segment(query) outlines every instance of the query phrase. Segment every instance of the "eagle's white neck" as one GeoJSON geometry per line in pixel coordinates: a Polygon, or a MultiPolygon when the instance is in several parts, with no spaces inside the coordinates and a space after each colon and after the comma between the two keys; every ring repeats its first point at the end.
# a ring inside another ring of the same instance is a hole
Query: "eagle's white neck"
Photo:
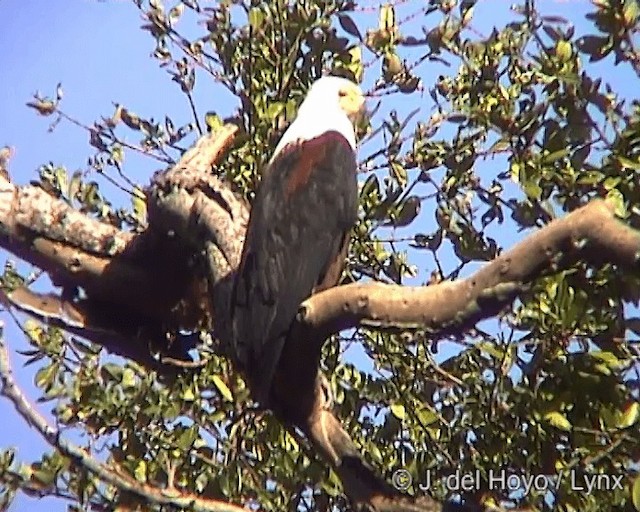
{"type": "Polygon", "coordinates": [[[344,136],[354,151],[356,150],[356,139],[353,124],[346,114],[337,103],[333,104],[325,102],[309,101],[312,98],[307,98],[300,107],[297,117],[285,132],[276,147],[272,159],[287,145],[298,140],[310,140],[323,134],[330,131],[336,131],[344,136]]]}

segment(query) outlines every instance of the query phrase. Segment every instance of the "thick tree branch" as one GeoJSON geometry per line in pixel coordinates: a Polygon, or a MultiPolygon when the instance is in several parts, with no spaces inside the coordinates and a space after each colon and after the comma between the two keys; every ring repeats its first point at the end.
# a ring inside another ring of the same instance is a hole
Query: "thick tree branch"
{"type": "MultiPolygon", "coordinates": [[[[64,298],[34,293],[26,289],[16,290],[6,296],[4,301],[23,311],[95,342],[116,353],[133,359],[152,369],[173,374],[176,368],[150,356],[150,346],[160,349],[166,342],[166,333],[174,335],[178,330],[210,326],[213,307],[204,272],[194,268],[192,255],[202,250],[215,262],[206,269],[215,269],[214,285],[228,279],[239,258],[248,211],[245,203],[237,199],[228,187],[211,173],[211,169],[232,141],[237,128],[228,125],[217,133],[200,139],[194,148],[188,151],[173,169],[158,174],[149,195],[150,228],[139,234],[123,232],[110,225],[84,215],[36,186],[17,187],[7,180],[6,173],[0,176],[0,246],[47,272],[55,284],[69,291],[81,286],[88,298],[80,299],[73,294],[64,298]],[[194,250],[185,250],[184,238],[193,243],[194,250]]],[[[164,361],[186,358],[186,351],[174,343],[165,354],[164,361]]],[[[227,306],[225,295],[215,293],[223,313],[227,306]]]]}
{"type": "Polygon", "coordinates": [[[178,164],[168,171],[156,174],[147,195],[150,225],[155,229],[173,232],[196,252],[201,252],[204,256],[213,309],[216,315],[215,335],[225,343],[229,341],[228,309],[235,270],[239,264],[249,212],[248,205],[235,194],[228,185],[211,173],[211,168],[232,143],[238,127],[226,124],[219,132],[202,138],[183,157],[178,164]]]}
{"type": "Polygon", "coordinates": [[[432,512],[466,510],[449,503],[442,504],[426,496],[414,498],[403,495],[378,476],[366,462],[336,416],[331,410],[330,388],[326,380],[318,370],[321,346],[325,338],[319,333],[302,329],[294,329],[287,340],[274,377],[272,406],[276,415],[283,423],[296,426],[302,430],[314,446],[335,469],[343,484],[344,492],[358,509],[373,510],[380,512],[432,512]]]}
{"type": "Polygon", "coordinates": [[[203,244],[203,239],[216,244],[225,259],[225,266],[215,271],[221,280],[238,266],[249,212],[246,203],[238,198],[227,185],[211,173],[211,169],[230,146],[237,131],[237,126],[227,125],[213,136],[201,138],[181,159],[176,166],[166,172],[156,173],[148,196],[150,224],[165,230],[174,230],[182,238],[195,245],[199,246],[203,244]]]}
{"type": "MultiPolygon", "coordinates": [[[[134,316],[122,316],[125,312],[113,309],[89,299],[70,301],[54,294],[35,293],[25,287],[21,287],[11,292],[0,291],[0,299],[5,305],[27,314],[51,326],[60,328],[106,348],[113,352],[137,362],[147,368],[166,374],[171,370],[171,366],[167,365],[163,353],[172,359],[183,360],[183,353],[190,348],[192,344],[173,343],[170,347],[161,346],[162,334],[159,328],[153,333],[148,330],[144,332],[139,330],[140,324],[134,316]],[[149,341],[153,338],[157,338],[152,347],[149,341]],[[116,331],[113,326],[119,326],[116,331]]],[[[185,361],[178,364],[179,367],[190,363],[185,361]]]]}
{"type": "Polygon", "coordinates": [[[51,426],[46,420],[30,403],[15,381],[10,365],[8,353],[4,341],[0,339],[0,380],[1,386],[0,393],[11,401],[19,414],[24,418],[26,422],[36,429],[45,440],[62,454],[81,467],[94,474],[103,481],[116,487],[121,491],[132,493],[139,496],[147,502],[157,505],[169,505],[182,509],[189,509],[199,512],[239,512],[247,509],[231,504],[214,500],[203,499],[191,494],[180,494],[175,489],[169,490],[162,490],[148,485],[142,484],[127,476],[125,472],[114,464],[108,465],[100,462],[84,449],[62,438],[59,430],[51,426]]]}
{"type": "Polygon", "coordinates": [[[80,286],[92,297],[106,301],[111,301],[134,308],[146,315],[151,315],[174,300],[168,296],[168,287],[151,272],[148,264],[142,265],[143,254],[147,252],[151,241],[149,236],[123,232],[110,225],[82,214],[63,201],[34,186],[17,187],[0,174],[0,245],[22,259],[35,265],[48,273],[55,284],[61,286],[80,286]]]}
{"type": "Polygon", "coordinates": [[[528,237],[466,279],[422,287],[411,287],[373,283],[347,285],[326,290],[310,298],[301,305],[298,319],[305,327],[328,334],[359,325],[385,329],[423,329],[441,334],[463,331],[482,319],[492,316],[509,304],[535,279],[545,274],[563,269],[580,258],[594,264],[613,263],[627,269],[637,270],[640,262],[640,234],[615,218],[612,206],[602,200],[596,200],[562,218],[556,220],[528,237]]]}
{"type": "Polygon", "coordinates": [[[378,512],[440,512],[467,511],[467,508],[450,503],[440,503],[427,496],[412,498],[405,496],[381,479],[375,476],[375,472],[363,459],[358,449],[342,426],[340,422],[330,410],[327,401],[327,385],[322,378],[318,378],[313,395],[314,402],[311,411],[298,425],[305,433],[319,451],[335,468],[343,484],[345,491],[355,505],[370,506],[378,512]]]}

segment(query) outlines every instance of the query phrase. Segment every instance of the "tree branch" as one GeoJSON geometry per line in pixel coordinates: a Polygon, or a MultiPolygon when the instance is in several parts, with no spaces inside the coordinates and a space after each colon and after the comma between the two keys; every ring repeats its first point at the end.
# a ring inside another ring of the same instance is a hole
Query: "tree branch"
{"type": "Polygon", "coordinates": [[[70,301],[54,294],[35,293],[25,287],[21,287],[11,292],[0,291],[0,300],[9,308],[14,308],[51,326],[63,329],[69,333],[83,338],[104,347],[113,352],[137,362],[146,368],[157,371],[161,374],[168,375],[172,366],[181,366],[190,367],[194,362],[184,360],[184,353],[192,347],[193,343],[182,344],[177,342],[168,347],[163,347],[160,342],[163,338],[159,327],[155,332],[151,332],[152,326],[148,326],[147,331],[140,331],[141,326],[136,317],[119,310],[114,310],[90,299],[70,301]],[[170,362],[173,358],[181,361],[177,364],[170,362]],[[161,357],[164,351],[170,357],[161,357]]]}
{"type": "Polygon", "coordinates": [[[110,225],[82,214],[63,201],[34,186],[17,187],[0,174],[0,245],[22,259],[31,263],[48,273],[57,286],[80,286],[91,296],[97,299],[114,302],[131,307],[145,315],[153,315],[176,299],[171,296],[172,290],[153,273],[153,266],[141,264],[145,256],[155,243],[148,234],[135,235],[121,231],[110,225]]]}
{"type": "Polygon", "coordinates": [[[326,398],[328,385],[321,376],[316,382],[312,412],[298,425],[312,442],[318,451],[334,466],[343,484],[345,492],[355,505],[372,507],[378,512],[443,512],[464,511],[469,509],[452,503],[440,503],[426,495],[416,498],[403,495],[375,474],[374,470],[365,462],[356,446],[342,426],[340,422],[330,410],[326,398]]]}
{"type": "Polygon", "coordinates": [[[360,325],[380,329],[424,329],[438,334],[459,333],[472,326],[478,321],[492,316],[511,303],[535,279],[546,273],[557,272],[579,259],[598,265],[612,263],[628,269],[637,270],[640,262],[640,234],[615,218],[612,206],[603,200],[596,200],[545,226],[502,254],[466,279],[422,287],[410,287],[377,283],[353,284],[332,288],[311,297],[301,305],[298,320],[304,327],[322,332],[327,335],[360,325]]]}
{"type": "Polygon", "coordinates": [[[74,463],[94,474],[106,483],[116,486],[119,490],[135,494],[149,503],[157,505],[169,505],[182,509],[189,509],[199,512],[239,512],[247,510],[235,505],[215,500],[202,499],[192,494],[179,494],[174,490],[168,491],[142,484],[127,476],[123,470],[119,468],[113,463],[109,466],[98,461],[86,450],[62,438],[59,431],[50,425],[42,415],[32,406],[15,381],[10,365],[8,353],[4,340],[0,340],[0,381],[2,385],[0,393],[11,401],[19,414],[23,417],[28,424],[35,428],[46,441],[74,463]]]}
{"type": "MultiPolygon", "coordinates": [[[[151,356],[149,346],[163,348],[167,332],[175,335],[180,329],[211,328],[213,309],[210,299],[215,296],[224,315],[227,305],[224,294],[211,294],[203,271],[194,268],[192,255],[202,250],[216,263],[206,268],[215,270],[213,285],[228,279],[238,262],[248,211],[245,203],[236,198],[230,189],[211,173],[211,169],[231,143],[237,127],[226,126],[218,132],[202,138],[171,170],[157,174],[148,195],[150,226],[143,234],[128,233],[76,211],[65,202],[34,186],[17,187],[10,182],[4,172],[0,177],[0,246],[47,272],[55,284],[67,290],[82,287],[88,299],[80,299],[76,294],[64,298],[34,293],[23,287],[4,296],[5,303],[95,342],[116,353],[133,359],[154,370],[171,374],[175,372],[175,364],[165,364],[151,356]],[[192,251],[185,251],[185,238],[196,248],[192,251]]],[[[164,361],[189,359],[185,350],[175,343],[170,348],[164,361]]]]}

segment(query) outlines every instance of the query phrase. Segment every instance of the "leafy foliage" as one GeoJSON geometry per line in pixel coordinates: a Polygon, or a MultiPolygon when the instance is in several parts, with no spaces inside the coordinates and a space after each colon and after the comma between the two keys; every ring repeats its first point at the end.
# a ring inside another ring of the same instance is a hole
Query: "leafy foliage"
{"type": "MultiPolygon", "coordinates": [[[[243,129],[230,156],[216,171],[233,182],[239,193],[250,197],[271,151],[310,84],[325,71],[347,76],[368,86],[375,108],[369,125],[362,127],[360,218],[354,233],[345,281],[368,279],[422,285],[465,275],[528,232],[598,196],[614,200],[618,217],[640,228],[640,104],[620,96],[616,76],[603,80],[592,63],[613,61],[632,81],[640,78],[640,55],[636,47],[639,8],[637,0],[594,0],[587,33],[579,33],[567,19],[543,15],[531,0],[513,8],[510,22],[485,36],[475,25],[474,11],[487,2],[400,2],[372,7],[345,0],[290,2],[224,1],[202,8],[192,0],[165,7],[158,1],[136,1],[156,45],[154,56],[183,91],[194,121],[177,129],[169,117],[161,124],[118,104],[113,115],[87,127],[95,154],[89,158],[88,173],[105,176],[132,194],[132,206],[115,210],[99,191],[97,183],[52,164],[42,167],[39,182],[43,188],[105,221],[135,229],[145,226],[144,208],[126,176],[125,153],[145,153],[166,164],[175,160],[197,133],[233,118],[243,129]],[[214,81],[236,110],[197,112],[192,94],[201,83],[214,81]],[[181,31],[194,21],[204,21],[204,32],[188,38],[181,31]],[[124,130],[140,135],[138,145],[124,143],[124,130]]],[[[496,321],[448,342],[423,333],[384,334],[362,329],[327,342],[322,363],[331,380],[338,415],[371,464],[388,477],[401,466],[414,478],[408,493],[422,493],[417,484],[430,474],[436,498],[456,498],[441,480],[453,472],[481,474],[480,488],[457,496],[467,501],[538,510],[622,510],[640,502],[637,470],[639,432],[637,322],[623,305],[640,287],[640,279],[610,266],[595,269],[578,263],[570,270],[540,278],[520,302],[496,321]],[[540,492],[490,487],[490,470],[519,475],[548,475],[561,481],[540,492]],[[624,474],[623,490],[598,488],[588,493],[575,489],[575,477],[624,474]]],[[[53,401],[56,420],[70,429],[88,433],[95,456],[120,463],[137,481],[274,510],[348,510],[337,476],[308,449],[303,438],[284,430],[270,415],[253,410],[244,383],[225,359],[213,355],[205,369],[168,385],[135,364],[104,356],[97,348],[52,329],[29,323],[23,327],[33,349],[24,354],[26,364],[38,364],[35,380],[44,401],[53,401]]],[[[36,495],[49,494],[111,508],[135,506],[135,498],[103,483],[54,452],[31,464],[18,463],[9,449],[0,455],[0,498],[8,504],[17,489],[36,495]]],[[[65,119],[60,89],[55,100],[37,98],[30,104],[39,114],[65,119]]],[[[21,276],[9,265],[2,286],[14,286],[21,276]]]]}

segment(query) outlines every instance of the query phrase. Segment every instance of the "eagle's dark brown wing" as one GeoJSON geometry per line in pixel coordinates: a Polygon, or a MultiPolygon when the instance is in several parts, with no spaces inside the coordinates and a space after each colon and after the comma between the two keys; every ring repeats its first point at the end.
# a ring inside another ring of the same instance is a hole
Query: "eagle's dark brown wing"
{"type": "Polygon", "coordinates": [[[275,158],[266,171],[253,204],[232,300],[233,339],[237,353],[250,381],[254,397],[261,402],[267,402],[272,380],[288,331],[302,302],[315,291],[336,285],[343,269],[349,233],[357,218],[357,190],[356,163],[354,151],[343,136],[336,132],[328,132],[312,140],[289,145],[275,158]]]}

